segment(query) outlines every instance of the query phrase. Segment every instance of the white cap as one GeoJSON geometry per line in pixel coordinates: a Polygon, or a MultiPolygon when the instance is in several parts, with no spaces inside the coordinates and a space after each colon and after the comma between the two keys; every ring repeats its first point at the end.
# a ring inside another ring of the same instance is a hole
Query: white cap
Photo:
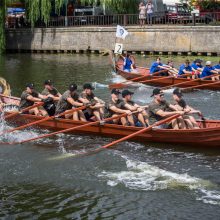
{"type": "Polygon", "coordinates": [[[211,65],[212,64],[211,61],[206,61],[206,65],[211,65]]]}

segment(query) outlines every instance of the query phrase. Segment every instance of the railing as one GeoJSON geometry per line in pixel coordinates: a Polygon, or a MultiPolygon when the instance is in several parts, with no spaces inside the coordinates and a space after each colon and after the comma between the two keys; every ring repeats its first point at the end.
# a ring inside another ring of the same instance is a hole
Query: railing
{"type": "MultiPolygon", "coordinates": [[[[139,18],[138,14],[120,14],[118,15],[108,15],[86,16],[70,16],[66,17],[62,16],[55,17],[51,17],[50,21],[46,24],[43,22],[36,22],[35,27],[66,27],[89,26],[114,26],[117,24],[125,26],[139,25],[139,18]]],[[[212,13],[202,14],[198,16],[194,14],[193,15],[185,14],[178,15],[172,14],[166,13],[168,14],[158,12],[153,14],[152,19],[146,19],[146,25],[149,23],[153,25],[195,25],[202,25],[200,24],[209,25],[213,25],[220,26],[220,12],[212,13]]],[[[8,28],[29,27],[31,26],[27,23],[23,23],[23,25],[19,25],[19,21],[10,19],[7,25],[8,28]]]]}

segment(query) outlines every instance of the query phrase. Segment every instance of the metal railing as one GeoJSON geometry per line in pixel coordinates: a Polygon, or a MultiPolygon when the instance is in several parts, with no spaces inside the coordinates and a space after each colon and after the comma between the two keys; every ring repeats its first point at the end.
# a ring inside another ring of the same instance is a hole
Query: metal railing
{"type": "MultiPolygon", "coordinates": [[[[90,26],[114,26],[117,24],[125,26],[139,25],[139,14],[119,14],[117,15],[107,15],[87,16],[89,15],[83,16],[70,16],[66,17],[64,16],[52,17],[47,24],[40,21],[36,22],[35,27],[67,27],[90,26]]],[[[202,14],[198,16],[194,14],[193,15],[185,14],[178,15],[172,14],[166,13],[168,14],[158,12],[157,13],[153,13],[152,18],[152,25],[202,25],[200,24],[208,25],[215,25],[220,26],[220,12],[202,14]]],[[[24,23],[26,25],[16,25],[20,22],[11,19],[7,26],[9,28],[30,27],[30,24],[24,23]]],[[[146,19],[146,25],[147,25],[150,20],[146,19]]]]}

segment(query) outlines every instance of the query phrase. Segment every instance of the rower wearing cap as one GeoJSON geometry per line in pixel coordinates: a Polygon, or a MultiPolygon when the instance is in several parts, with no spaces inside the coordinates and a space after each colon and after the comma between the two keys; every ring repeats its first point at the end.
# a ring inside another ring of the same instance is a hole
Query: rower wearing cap
{"type": "MultiPolygon", "coordinates": [[[[201,112],[194,109],[186,104],[185,100],[183,99],[183,95],[180,89],[178,88],[176,88],[173,92],[173,98],[175,102],[174,104],[177,109],[177,110],[182,111],[186,111],[184,112],[192,114],[196,113],[200,115],[201,117],[201,112]]],[[[183,115],[183,118],[187,128],[190,129],[199,129],[199,127],[194,117],[190,115],[183,115]]]]}
{"type": "Polygon", "coordinates": [[[192,68],[190,64],[190,62],[188,59],[184,61],[186,62],[180,66],[178,74],[181,78],[181,75],[188,74],[190,75],[185,78],[191,79],[190,78],[191,74],[193,79],[194,78],[196,77],[192,75],[192,68]]]}
{"type": "MultiPolygon", "coordinates": [[[[22,92],[21,97],[19,108],[21,110],[30,106],[34,105],[35,102],[40,102],[45,100],[41,100],[46,98],[47,97],[43,95],[34,90],[34,88],[35,88],[33,83],[28,83],[26,86],[26,90],[22,92]]],[[[43,116],[47,116],[48,115],[46,111],[43,107],[38,107],[31,109],[27,112],[24,113],[26,113],[43,116]]]]}
{"type": "Polygon", "coordinates": [[[80,99],[78,99],[84,103],[92,104],[89,106],[83,111],[87,120],[92,119],[92,117],[96,117],[94,118],[99,121],[103,119],[104,115],[104,112],[105,102],[94,95],[96,94],[93,93],[94,87],[89,83],[87,83],[83,85],[83,91],[80,95],[80,99]]]}
{"type": "Polygon", "coordinates": [[[108,117],[114,117],[124,113],[127,113],[128,116],[126,117],[122,117],[119,119],[117,119],[113,120],[113,123],[118,124],[120,121],[124,126],[128,125],[127,118],[131,121],[131,112],[132,111],[123,109],[123,104],[124,104],[122,100],[118,98],[121,93],[118,89],[112,89],[111,94],[111,99],[109,103],[108,104],[108,108],[107,106],[108,112],[108,117]]]}
{"type": "MultiPolygon", "coordinates": [[[[212,65],[211,61],[206,61],[206,65],[203,70],[202,73],[201,77],[202,76],[203,77],[210,76],[214,74],[218,74],[218,70],[217,72],[214,67],[212,65]]],[[[218,75],[216,76],[211,77],[211,79],[212,81],[219,80],[219,76],[218,75]]]]}
{"type": "MultiPolygon", "coordinates": [[[[149,117],[149,121],[150,125],[154,124],[154,123],[163,119],[170,116],[177,114],[183,115],[184,113],[184,111],[176,111],[178,110],[174,106],[167,102],[164,98],[164,93],[159,88],[155,88],[151,97],[154,97],[153,101],[150,104],[148,110],[149,117]]],[[[181,116],[178,118],[173,120],[172,123],[172,128],[177,129],[183,129],[185,128],[185,124],[181,116]]],[[[165,124],[159,126],[159,128],[169,128],[169,125],[165,124]]]]}
{"type": "Polygon", "coordinates": [[[55,114],[56,105],[59,100],[61,96],[61,95],[58,91],[53,85],[53,84],[51,80],[46,80],[44,83],[44,90],[40,93],[45,96],[50,97],[50,101],[44,104],[44,107],[50,116],[51,116],[55,114]]]}
{"type": "Polygon", "coordinates": [[[197,76],[200,76],[200,74],[203,70],[202,61],[201,59],[198,59],[194,60],[194,61],[191,66],[192,68],[192,69],[197,76]]]}
{"type": "MultiPolygon", "coordinates": [[[[79,96],[77,93],[77,85],[73,83],[69,85],[69,89],[63,94],[57,104],[56,109],[56,115],[64,112],[73,108],[77,108],[82,106],[84,105],[83,103],[79,101],[79,96]]],[[[74,120],[79,121],[77,120],[86,121],[85,117],[82,111],[80,110],[67,115],[66,113],[65,118],[71,118],[74,120]]]]}
{"type": "Polygon", "coordinates": [[[133,114],[134,117],[130,117],[131,121],[129,121],[129,122],[131,126],[135,126],[135,121],[137,121],[138,120],[134,120],[137,118],[144,128],[145,127],[148,125],[148,119],[147,114],[145,110],[145,107],[142,107],[135,103],[131,100],[134,93],[128,90],[123,90],[122,92],[122,96],[124,104],[123,105],[123,109],[125,109],[129,110],[133,112],[134,111],[138,111],[135,115],[133,114]]]}

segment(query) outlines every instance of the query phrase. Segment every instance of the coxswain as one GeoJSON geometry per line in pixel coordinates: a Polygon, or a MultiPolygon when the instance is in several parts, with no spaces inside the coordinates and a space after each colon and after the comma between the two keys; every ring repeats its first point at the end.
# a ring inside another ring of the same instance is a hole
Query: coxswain
{"type": "MultiPolygon", "coordinates": [[[[85,104],[79,101],[79,96],[77,92],[77,85],[73,83],[74,84],[70,84],[69,88],[61,97],[57,104],[56,109],[55,115],[59,114],[71,109],[80,107],[84,105],[85,104]]],[[[79,110],[69,114],[66,114],[64,117],[68,119],[72,118],[72,119],[76,121],[80,120],[82,121],[86,121],[85,117],[82,111],[83,110],[79,110]]]]}
{"type": "MultiPolygon", "coordinates": [[[[218,74],[218,72],[212,65],[211,61],[206,61],[206,65],[203,70],[201,76],[202,77],[210,76],[214,74],[218,74]]],[[[219,80],[219,75],[211,77],[210,77],[212,81],[219,80]]]]}
{"type": "Polygon", "coordinates": [[[131,56],[128,52],[125,57],[120,56],[124,59],[123,68],[123,70],[126,72],[133,72],[135,68],[134,67],[134,63],[131,58],[131,56]]]}
{"type": "Polygon", "coordinates": [[[133,112],[133,111],[137,111],[137,113],[133,114],[133,120],[131,120],[130,124],[131,126],[135,126],[137,123],[139,121],[143,127],[147,127],[148,125],[148,116],[145,110],[145,109],[147,106],[142,107],[134,102],[132,100],[132,96],[134,93],[128,90],[123,90],[122,93],[123,102],[124,102],[122,106],[123,106],[123,109],[125,109],[129,110],[133,112]]]}
{"type": "Polygon", "coordinates": [[[107,117],[114,117],[124,113],[127,113],[127,117],[122,117],[119,119],[115,119],[114,118],[113,123],[117,124],[120,123],[125,126],[129,125],[128,124],[128,120],[130,123],[133,119],[131,114],[132,114],[130,110],[127,110],[123,109],[123,104],[124,104],[122,100],[118,98],[121,93],[118,89],[112,89],[111,94],[111,99],[109,103],[108,104],[107,111],[108,109],[107,117]]]}
{"type": "Polygon", "coordinates": [[[200,77],[201,72],[203,71],[202,60],[201,59],[198,59],[194,60],[194,61],[191,66],[193,71],[194,72],[196,76],[200,77]]]}
{"type": "MultiPolygon", "coordinates": [[[[153,101],[149,104],[148,112],[149,116],[149,121],[150,125],[151,125],[167,117],[177,114],[183,115],[184,113],[184,111],[177,111],[176,107],[167,102],[164,98],[164,94],[161,89],[157,88],[155,88],[151,97],[154,97],[153,101]]],[[[158,128],[167,129],[167,128],[180,129],[186,129],[185,124],[183,119],[182,116],[181,116],[176,119],[172,120],[171,123],[159,125],[158,128]]]]}
{"type": "Polygon", "coordinates": [[[194,74],[193,76],[192,73],[192,68],[190,64],[190,62],[188,59],[184,61],[186,62],[180,66],[178,74],[181,78],[181,75],[187,74],[190,76],[184,76],[184,78],[190,79],[192,75],[192,79],[193,78],[195,78],[194,74]]]}
{"type": "Polygon", "coordinates": [[[87,120],[92,120],[94,116],[96,121],[97,120],[99,121],[103,119],[104,118],[104,114],[105,102],[94,95],[96,94],[93,93],[94,87],[89,83],[87,83],[83,85],[83,91],[80,95],[80,96],[79,100],[84,103],[89,104],[91,104],[84,110],[83,111],[87,120]]]}
{"type": "MultiPolygon", "coordinates": [[[[32,83],[30,83],[26,85],[26,90],[22,92],[21,97],[20,103],[19,106],[19,110],[21,110],[33,105],[34,105],[35,102],[38,102],[45,101],[45,100],[47,97],[41,94],[34,90],[34,84],[32,83]]],[[[26,114],[32,114],[40,116],[46,116],[48,115],[45,109],[41,106],[40,107],[36,107],[32,109],[31,109],[27,112],[23,112],[26,114]]]]}
{"type": "Polygon", "coordinates": [[[150,68],[150,74],[153,74],[160,71],[162,72],[158,75],[163,76],[167,76],[169,75],[168,71],[170,68],[170,67],[166,65],[161,62],[161,58],[159,57],[158,57],[155,62],[153,62],[150,68]],[[165,71],[162,71],[163,70],[165,71]]]}
{"type": "MultiPolygon", "coordinates": [[[[179,88],[176,88],[173,92],[173,98],[175,102],[174,104],[177,109],[177,110],[187,112],[185,113],[191,114],[195,114],[195,113],[200,115],[200,116],[202,115],[200,111],[194,109],[188,105],[186,103],[184,99],[183,100],[183,95],[179,88]]],[[[186,125],[188,129],[199,129],[199,127],[194,117],[190,115],[183,115],[183,118],[186,125]]]]}
{"type": "Polygon", "coordinates": [[[55,114],[56,106],[56,105],[59,100],[61,96],[61,95],[58,91],[53,85],[52,81],[50,80],[46,80],[44,83],[44,89],[41,93],[41,94],[51,98],[51,101],[44,104],[44,107],[50,116],[54,115],[55,114]]]}

